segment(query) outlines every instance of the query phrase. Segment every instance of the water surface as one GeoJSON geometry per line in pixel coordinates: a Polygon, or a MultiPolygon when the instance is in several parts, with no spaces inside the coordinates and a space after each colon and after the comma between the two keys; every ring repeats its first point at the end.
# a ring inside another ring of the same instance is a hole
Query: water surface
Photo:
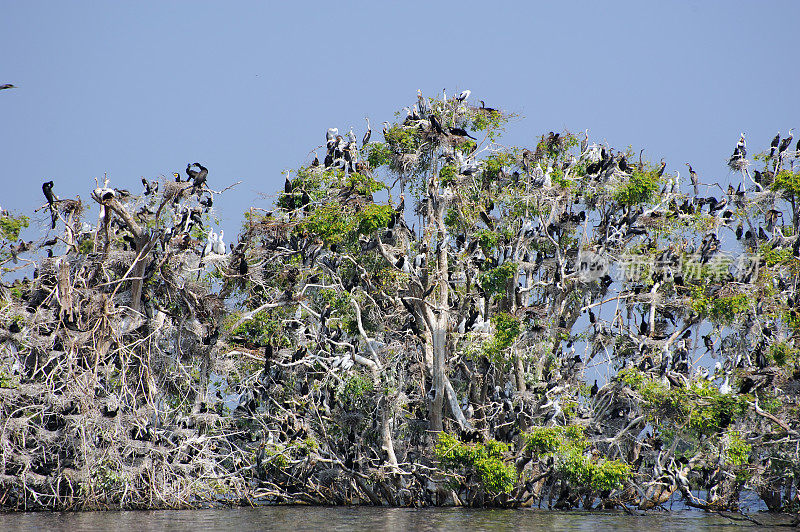
{"type": "MultiPolygon", "coordinates": [[[[718,532],[741,530],[743,525],[765,530],[752,523],[736,521],[698,511],[651,512],[644,515],[630,515],[620,512],[556,512],[541,510],[475,510],[460,508],[409,509],[364,507],[283,507],[236,508],[170,511],[135,511],[32,513],[0,514],[0,530],[8,532],[26,530],[101,531],[159,530],[226,531],[304,530],[328,532],[356,530],[365,530],[370,532],[404,530],[412,531],[467,530],[505,531],[510,530],[642,531],[707,530],[718,532]]],[[[788,522],[788,518],[759,514],[754,517],[764,523],[788,522]]]]}

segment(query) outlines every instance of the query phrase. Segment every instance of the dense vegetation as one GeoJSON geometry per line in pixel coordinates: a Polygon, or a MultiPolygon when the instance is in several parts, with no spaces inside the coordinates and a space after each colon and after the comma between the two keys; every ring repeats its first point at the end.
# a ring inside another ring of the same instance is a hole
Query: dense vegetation
{"type": "Polygon", "coordinates": [[[96,228],[85,223],[82,200],[57,200],[52,207],[59,226],[36,242],[17,241],[28,219],[7,211],[0,217],[0,267],[18,280],[0,286],[1,506],[5,509],[191,506],[205,502],[513,506],[653,508],[678,497],[699,509],[736,510],[743,490],[755,491],[770,510],[800,511],[798,296],[800,258],[797,153],[785,147],[747,159],[743,135],[729,163],[737,186],[708,185],[691,170],[691,184],[629,149],[618,152],[566,132],[545,134],[529,149],[498,144],[509,114],[460,100],[421,97],[370,143],[329,130],[324,157],[290,172],[272,210],[250,208],[237,239],[223,255],[207,243],[214,212],[208,199],[218,196],[186,168],[193,180],[150,182],[143,196],[98,186],[91,198],[104,208],[96,228]],[[609,368],[610,380],[602,386],[584,381],[588,367],[609,368]],[[27,269],[37,271],[32,279],[18,277],[27,269]]]}

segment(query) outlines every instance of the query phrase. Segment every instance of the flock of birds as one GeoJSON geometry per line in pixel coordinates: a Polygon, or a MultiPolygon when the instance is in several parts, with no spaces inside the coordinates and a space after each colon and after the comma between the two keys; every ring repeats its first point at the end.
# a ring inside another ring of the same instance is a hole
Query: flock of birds
{"type": "MultiPolygon", "coordinates": [[[[169,205],[172,216],[172,224],[164,230],[160,238],[163,251],[172,242],[185,247],[192,243],[191,233],[196,226],[205,231],[203,215],[209,212],[213,204],[213,193],[207,186],[208,169],[199,162],[187,164],[185,181],[178,172],[173,173],[175,183],[180,184],[171,191],[173,196],[169,205]],[[197,205],[192,205],[191,198],[197,198],[197,205]]],[[[109,187],[109,179],[105,179],[104,183],[93,191],[93,196],[101,201],[99,217],[102,223],[106,216],[105,202],[115,199],[126,200],[132,197],[129,190],[109,187]]],[[[153,204],[151,200],[159,192],[159,180],[147,180],[144,176],[141,180],[144,189],[142,195],[144,199],[143,205],[135,212],[135,217],[140,221],[146,221],[156,212],[152,210],[153,204]]],[[[223,255],[227,253],[223,229],[216,233],[212,228],[208,228],[202,250],[200,262],[201,268],[204,259],[212,255],[223,255]]],[[[54,181],[50,180],[42,183],[42,191],[47,202],[46,206],[50,213],[52,230],[56,227],[59,213],[59,203],[63,201],[54,192],[54,181]]],[[[137,244],[125,222],[119,217],[114,217],[109,224],[113,238],[121,237],[124,249],[137,250],[137,244]]],[[[13,259],[16,264],[18,254],[31,248],[32,242],[21,241],[12,247],[13,259]]],[[[83,221],[74,233],[80,238],[91,235],[95,230],[90,224],[83,221]]],[[[59,242],[59,237],[45,241],[40,247],[51,248],[59,242]]],[[[48,249],[48,256],[52,256],[52,249],[48,249]]]]}

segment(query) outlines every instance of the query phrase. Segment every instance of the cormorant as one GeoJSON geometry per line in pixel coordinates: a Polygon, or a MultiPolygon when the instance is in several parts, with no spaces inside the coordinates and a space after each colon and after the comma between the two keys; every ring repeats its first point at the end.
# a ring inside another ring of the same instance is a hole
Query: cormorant
{"type": "Polygon", "coordinates": [[[452,135],[471,138],[471,139],[476,140],[474,136],[473,138],[465,129],[456,127],[449,127],[448,129],[450,134],[452,135]]]}
{"type": "Polygon", "coordinates": [[[436,132],[439,134],[444,134],[445,132],[437,117],[433,114],[432,113],[430,120],[431,124],[436,132]]]}
{"type": "Polygon", "coordinates": [[[786,138],[782,140],[779,146],[778,150],[779,158],[783,152],[787,149],[793,138],[793,128],[791,128],[789,134],[786,138]]]}
{"type": "Polygon", "coordinates": [[[193,177],[193,182],[192,193],[196,193],[202,190],[203,185],[206,183],[208,172],[207,168],[199,163],[195,162],[193,165],[198,167],[199,171],[196,172],[193,177]]]}
{"type": "Polygon", "coordinates": [[[631,169],[628,164],[625,156],[623,155],[622,155],[619,160],[618,165],[621,171],[625,173],[630,173],[631,169]]]}
{"type": "Polygon", "coordinates": [[[490,114],[496,112],[497,112],[497,110],[493,108],[487,107],[486,108],[484,100],[480,100],[481,106],[480,111],[485,112],[490,114]]]}
{"type": "Polygon", "coordinates": [[[194,180],[194,178],[198,175],[199,171],[192,168],[193,165],[191,163],[187,163],[186,171],[187,177],[188,175],[187,182],[189,178],[190,179],[194,180]]]}
{"type": "Polygon", "coordinates": [[[773,157],[775,152],[779,145],[780,139],[780,132],[778,132],[773,139],[770,144],[770,153],[769,158],[773,157]]]}
{"type": "Polygon", "coordinates": [[[159,187],[158,181],[150,181],[142,177],[141,179],[142,183],[145,188],[144,195],[148,196],[154,193],[158,192],[158,185],[159,187]]]}
{"type": "Polygon", "coordinates": [[[209,196],[204,197],[199,201],[200,205],[204,206],[207,210],[213,206],[213,198],[210,194],[209,196]]]}
{"type": "Polygon", "coordinates": [[[52,191],[54,184],[53,180],[43,183],[42,188],[44,194],[47,200],[51,214],[51,228],[54,229],[56,225],[56,212],[54,208],[55,197],[52,191]]]}
{"type": "Polygon", "coordinates": [[[690,164],[688,163],[689,162],[685,163],[689,170],[690,177],[694,188],[694,192],[695,196],[699,196],[699,183],[697,175],[690,164]]]}
{"type": "Polygon", "coordinates": [[[597,380],[595,379],[594,383],[590,390],[590,396],[592,397],[596,396],[599,390],[598,383],[597,385],[597,380]]]}
{"type": "Polygon", "coordinates": [[[16,86],[12,84],[2,84],[4,85],[0,85],[0,90],[8,89],[12,88],[16,88],[16,86]]]}
{"type": "Polygon", "coordinates": [[[658,169],[657,175],[659,178],[662,177],[666,166],[666,164],[663,158],[662,157],[660,164],[659,171],[658,169]]]}

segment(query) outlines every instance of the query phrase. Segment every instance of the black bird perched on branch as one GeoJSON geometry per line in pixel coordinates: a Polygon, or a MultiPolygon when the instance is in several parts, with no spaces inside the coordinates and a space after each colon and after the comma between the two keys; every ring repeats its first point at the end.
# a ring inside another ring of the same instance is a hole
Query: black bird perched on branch
{"type": "Polygon", "coordinates": [[[736,166],[738,162],[746,158],[746,147],[745,134],[741,132],[739,140],[729,161],[729,165],[736,166]]]}
{"type": "Polygon", "coordinates": [[[690,176],[694,191],[695,196],[699,196],[699,182],[697,174],[693,169],[690,163],[685,163],[688,168],[690,176]]]}
{"type": "Polygon", "coordinates": [[[623,154],[619,160],[618,165],[621,171],[625,173],[631,173],[631,169],[627,162],[626,158],[623,154]]]}
{"type": "Polygon", "coordinates": [[[790,129],[789,135],[786,138],[782,140],[779,146],[778,151],[779,157],[780,157],[790,144],[793,138],[793,129],[794,128],[790,129]]]}
{"type": "Polygon", "coordinates": [[[158,192],[158,185],[159,187],[158,181],[150,181],[142,177],[141,179],[142,183],[145,188],[144,195],[147,196],[158,192]]]}
{"type": "MultiPolygon", "coordinates": [[[[186,171],[187,177],[188,175],[187,182],[189,178],[193,180],[197,175],[198,175],[199,171],[192,168],[193,165],[191,163],[187,163],[186,171]]],[[[176,181],[179,181],[179,176],[180,175],[176,174],[176,181]]]]}
{"type": "Polygon", "coordinates": [[[485,104],[484,100],[480,100],[481,106],[481,107],[479,111],[490,114],[497,111],[496,109],[488,107],[485,106],[485,104]]]}
{"type": "Polygon", "coordinates": [[[55,229],[56,223],[56,212],[54,208],[55,197],[52,191],[54,184],[53,180],[43,183],[42,188],[44,194],[47,200],[51,214],[51,228],[55,229]]]}
{"type": "MultiPolygon", "coordinates": [[[[443,135],[445,132],[442,126],[437,118],[434,114],[432,114],[430,120],[431,124],[436,132],[443,135]]],[[[384,131],[384,137],[386,132],[387,131],[384,131]]]]}
{"type": "MultiPolygon", "coordinates": [[[[193,181],[192,194],[197,193],[202,190],[203,185],[207,182],[208,169],[196,161],[193,165],[198,167],[200,171],[195,171],[193,177],[193,181]]],[[[188,168],[187,171],[188,174],[188,168]]]]}
{"type": "Polygon", "coordinates": [[[450,134],[455,136],[466,137],[471,138],[469,139],[477,140],[468,133],[465,129],[456,127],[449,127],[448,129],[450,134]]]}
{"type": "Polygon", "coordinates": [[[659,178],[662,177],[666,166],[666,163],[662,157],[660,164],[659,171],[658,169],[657,175],[659,178]]]}
{"type": "Polygon", "coordinates": [[[773,157],[775,152],[778,147],[780,140],[780,132],[778,132],[773,139],[770,144],[770,153],[769,158],[773,157]]]}

